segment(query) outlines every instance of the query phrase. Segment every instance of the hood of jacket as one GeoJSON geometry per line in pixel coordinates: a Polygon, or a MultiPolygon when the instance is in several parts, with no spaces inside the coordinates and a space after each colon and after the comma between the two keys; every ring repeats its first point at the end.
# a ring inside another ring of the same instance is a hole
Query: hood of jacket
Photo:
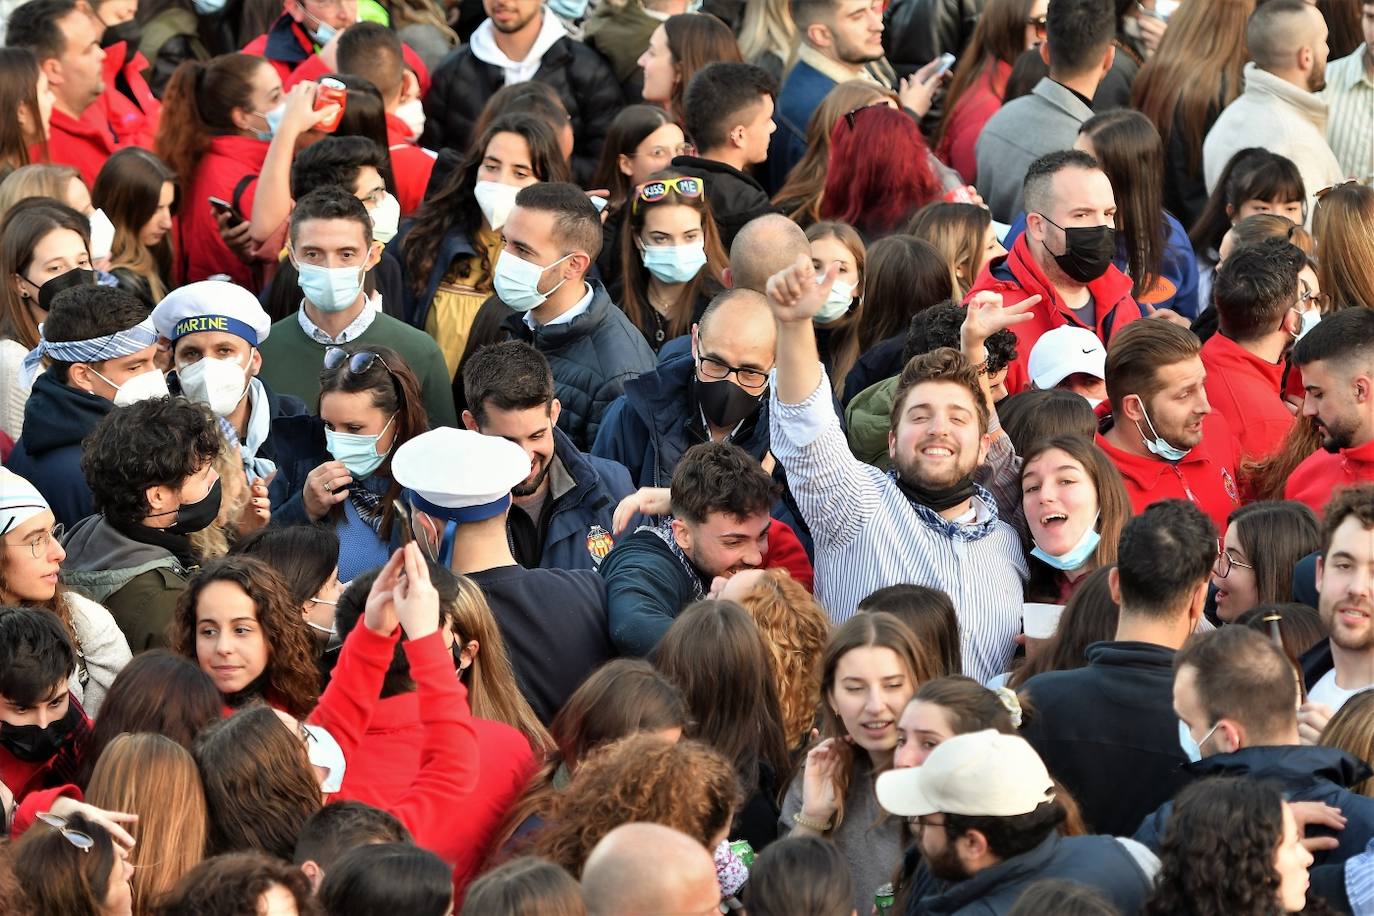
{"type": "MultiPolygon", "coordinates": [[[[635,411],[645,426],[653,432],[655,449],[661,460],[665,454],[665,445],[677,445],[666,464],[675,466],[677,460],[694,442],[690,442],[686,427],[696,418],[691,413],[696,407],[692,383],[695,378],[695,361],[690,352],[662,362],[653,370],[625,383],[627,406],[635,411]]],[[[760,460],[769,447],[768,393],[766,389],[758,410],[740,429],[741,435],[731,440],[760,460]]]]}
{"type": "Polygon", "coordinates": [[[170,568],[185,577],[187,571],[177,558],[165,548],[136,541],[116,529],[101,515],[92,515],[80,521],[63,541],[67,554],[61,573],[62,582],[98,602],[102,602],[138,575],[157,568],[170,568]]]}
{"type": "Polygon", "coordinates": [[[851,448],[860,460],[884,470],[891,467],[888,438],[891,427],[890,419],[892,402],[900,377],[892,376],[864,389],[851,400],[845,411],[845,421],[851,448]]]}
{"type": "Polygon", "coordinates": [[[1298,115],[1312,124],[1318,131],[1325,132],[1328,115],[1328,106],[1317,94],[1303,89],[1259,67],[1253,62],[1247,62],[1244,68],[1244,94],[1254,98],[1257,103],[1269,105],[1281,105],[1291,109],[1298,115]]]}
{"type": "Polygon", "coordinates": [[[26,451],[35,459],[55,449],[79,444],[113,408],[113,402],[57,381],[51,373],[45,372],[37,376],[25,409],[25,423],[22,436],[26,451]]]}
{"type": "Polygon", "coordinates": [[[1294,791],[1315,785],[1320,781],[1328,781],[1344,789],[1370,777],[1372,772],[1369,766],[1351,754],[1334,747],[1290,745],[1246,747],[1232,753],[1209,756],[1187,767],[1188,771],[1198,777],[1217,776],[1244,776],[1275,781],[1286,791],[1294,791]]]}
{"type": "Polygon", "coordinates": [[[469,47],[472,55],[482,62],[501,68],[507,85],[530,80],[538,72],[545,54],[560,40],[567,37],[567,33],[560,20],[545,8],[541,10],[542,19],[539,33],[529,51],[523,59],[518,61],[511,60],[497,45],[495,38],[495,29],[490,19],[485,19],[472,34],[469,47]]]}

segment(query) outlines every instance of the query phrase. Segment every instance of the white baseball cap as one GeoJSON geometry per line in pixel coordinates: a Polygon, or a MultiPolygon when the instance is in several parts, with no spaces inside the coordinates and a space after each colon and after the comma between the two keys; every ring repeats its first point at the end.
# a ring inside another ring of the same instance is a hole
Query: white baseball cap
{"type": "Polygon", "coordinates": [[[1044,333],[1032,347],[1028,362],[1028,371],[1036,389],[1052,389],[1070,375],[1081,373],[1105,380],[1105,347],[1094,331],[1071,325],[1064,325],[1044,333]]]}
{"type": "Polygon", "coordinates": [[[878,800],[884,809],[897,816],[912,817],[941,813],[980,817],[1008,817],[1028,814],[1045,802],[1053,800],[1053,783],[1041,759],[1028,742],[1018,736],[1004,734],[990,729],[949,738],[935,748],[922,766],[888,771],[878,777],[876,787],[878,800]]]}

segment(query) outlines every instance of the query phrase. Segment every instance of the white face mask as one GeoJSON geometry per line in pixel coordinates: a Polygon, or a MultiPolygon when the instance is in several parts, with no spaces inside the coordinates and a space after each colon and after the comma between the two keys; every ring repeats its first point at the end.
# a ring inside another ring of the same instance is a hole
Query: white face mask
{"type": "Polygon", "coordinates": [[[493,230],[498,230],[504,225],[515,205],[515,199],[520,189],[499,182],[477,181],[474,187],[474,195],[483,215],[493,230]]]}
{"type": "Polygon", "coordinates": [[[385,193],[382,199],[369,211],[373,226],[373,233],[374,239],[384,245],[390,242],[397,235],[401,212],[399,202],[391,193],[385,193]]]}
{"type": "MultiPolygon", "coordinates": [[[[820,310],[814,317],[814,321],[824,324],[834,321],[844,315],[852,305],[856,285],[836,280],[833,285],[825,303],[820,310]]],[[[818,286],[823,278],[818,277],[817,281],[818,286]]]]}
{"type": "Polygon", "coordinates": [[[95,209],[88,218],[90,226],[90,256],[93,261],[102,260],[110,257],[116,231],[115,227],[102,209],[95,209]]]}
{"type": "Polygon", "coordinates": [[[221,359],[203,358],[198,361],[177,368],[177,376],[183,392],[189,400],[206,405],[219,417],[226,417],[237,407],[245,395],[248,383],[246,369],[234,358],[221,359]]]}
{"type": "Polygon", "coordinates": [[[418,97],[398,106],[394,112],[395,116],[404,122],[410,130],[409,140],[417,141],[422,133],[426,123],[426,115],[421,101],[418,97]]]}
{"type": "Polygon", "coordinates": [[[108,384],[116,388],[113,404],[117,407],[126,407],[143,400],[161,397],[166,397],[170,394],[165,377],[161,371],[155,368],[131,377],[122,385],[117,385],[93,368],[90,370],[108,384]]]}
{"type": "Polygon", "coordinates": [[[301,726],[308,736],[307,743],[308,756],[312,765],[327,771],[327,776],[320,782],[320,791],[325,794],[337,793],[340,789],[346,772],[346,758],[336,739],[324,728],[306,723],[301,726]]]}

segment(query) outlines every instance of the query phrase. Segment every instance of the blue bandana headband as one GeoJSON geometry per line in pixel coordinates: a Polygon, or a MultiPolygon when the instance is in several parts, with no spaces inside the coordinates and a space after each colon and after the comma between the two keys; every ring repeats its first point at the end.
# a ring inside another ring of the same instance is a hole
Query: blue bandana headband
{"type": "Polygon", "coordinates": [[[108,335],[84,340],[53,342],[47,341],[42,335],[43,327],[39,327],[40,337],[38,345],[24,357],[19,378],[21,385],[31,386],[44,357],[67,363],[92,363],[134,354],[156,343],[158,336],[150,316],[136,326],[108,335]]]}

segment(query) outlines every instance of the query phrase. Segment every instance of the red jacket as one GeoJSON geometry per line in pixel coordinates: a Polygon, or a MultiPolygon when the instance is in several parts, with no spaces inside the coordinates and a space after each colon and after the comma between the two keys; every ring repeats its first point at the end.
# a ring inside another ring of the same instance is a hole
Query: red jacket
{"type": "Polygon", "coordinates": [[[239,259],[222,241],[208,198],[213,196],[236,205],[245,219],[250,219],[258,177],[269,147],[269,142],[242,136],[219,136],[214,138],[191,179],[182,178],[182,193],[177,223],[178,245],[182,267],[181,283],[197,282],[217,273],[227,274],[234,282],[257,293],[252,267],[239,259]]]}
{"type": "Polygon", "coordinates": [[[1285,486],[1284,497],[1305,503],[1320,517],[1336,488],[1374,481],[1374,441],[1333,453],[1321,449],[1314,452],[1292,471],[1285,486]]]}
{"type": "Polygon", "coordinates": [[[409,140],[410,127],[403,121],[389,112],[386,116],[389,150],[402,217],[411,216],[423,201],[437,155],[409,140]]]}
{"type": "Polygon", "coordinates": [[[91,722],[75,697],[69,696],[69,702],[79,714],[78,722],[54,756],[37,764],[20,760],[0,746],[0,780],[13,794],[15,801],[19,803],[10,832],[16,838],[33,823],[38,812],[50,810],[54,799],[66,795],[81,800],[81,791],[71,783],[80,768],[90,736],[91,722]]]}
{"type": "MultiPolygon", "coordinates": [[[[284,13],[266,33],[257,37],[242,48],[243,53],[266,58],[278,72],[286,91],[300,81],[316,80],[333,72],[332,68],[319,56],[315,42],[302,25],[284,13]]],[[[419,56],[410,46],[402,43],[402,51],[406,66],[416,74],[422,95],[429,90],[430,80],[428,70],[419,56]]]]}
{"type": "MultiPolygon", "coordinates": [[[[1006,382],[1008,392],[1014,394],[1029,386],[1027,364],[1031,349],[1040,336],[1052,329],[1068,324],[1083,327],[1082,323],[1065,304],[1035,261],[1029,249],[1029,233],[1022,233],[1008,254],[985,265],[965,301],[981,290],[1001,293],[1007,304],[1013,304],[1037,293],[1043,298],[1034,308],[1034,319],[1012,327],[1017,339],[1017,359],[1010,364],[1006,382]]],[[[1114,266],[1109,266],[1103,275],[1087,285],[1096,305],[1097,326],[1093,329],[1105,345],[1109,342],[1111,335],[1142,316],[1140,308],[1131,295],[1132,281],[1114,266]]]]}
{"type": "Polygon", "coordinates": [[[1237,436],[1242,458],[1262,458],[1277,451],[1296,419],[1283,401],[1280,392],[1284,365],[1267,362],[1220,333],[1215,333],[1202,347],[1201,356],[1206,372],[1205,388],[1208,399],[1215,411],[1224,416],[1237,436]]]}
{"type": "Polygon", "coordinates": [[[1203,441],[1175,465],[1152,455],[1140,456],[1120,450],[1099,434],[1095,441],[1121,472],[1135,512],[1139,513],[1153,503],[1169,499],[1188,499],[1210,516],[1220,532],[1225,532],[1228,516],[1240,503],[1236,480],[1236,442],[1224,417],[1215,411],[1203,418],[1203,441]]]}
{"type": "Polygon", "coordinates": [[[142,74],[149,69],[149,63],[136,49],[126,61],[128,50],[126,42],[118,42],[105,49],[104,74],[106,89],[96,104],[101,107],[104,119],[110,125],[119,147],[138,146],[147,149],[153,149],[160,118],[160,102],[155,98],[142,74]],[[122,81],[132,95],[126,95],[115,87],[122,81]]]}
{"type": "Polygon", "coordinates": [[[958,172],[967,184],[976,184],[977,173],[976,142],[985,124],[1000,108],[1008,79],[1012,70],[1012,66],[995,57],[975,83],[969,86],[955,103],[936,152],[940,159],[958,172]]]}
{"type": "Polygon", "coordinates": [[[763,559],[763,567],[768,569],[775,568],[784,569],[809,592],[813,591],[814,579],[814,570],[806,551],[792,528],[783,522],[773,518],[768,530],[768,550],[763,559]]]}

